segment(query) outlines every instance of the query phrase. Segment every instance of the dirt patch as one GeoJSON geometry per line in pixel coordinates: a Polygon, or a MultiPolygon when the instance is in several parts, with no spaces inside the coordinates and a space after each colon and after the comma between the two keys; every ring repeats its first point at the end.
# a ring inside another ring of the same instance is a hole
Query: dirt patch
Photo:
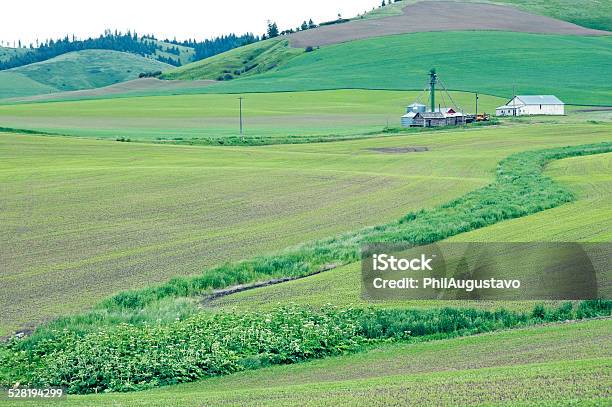
{"type": "Polygon", "coordinates": [[[336,268],[339,266],[335,264],[330,264],[325,266],[313,273],[305,276],[295,277],[287,277],[258,282],[247,284],[236,285],[223,289],[214,290],[211,294],[204,296],[202,303],[205,306],[217,299],[223,297],[241,292],[258,288],[265,287],[282,283],[301,279],[313,276],[336,268]]]}
{"type": "Polygon", "coordinates": [[[424,152],[429,151],[429,147],[417,146],[409,146],[407,147],[392,147],[374,148],[370,148],[367,150],[380,153],[391,154],[400,154],[411,153],[424,152]]]}
{"type": "Polygon", "coordinates": [[[610,32],[586,28],[567,22],[548,17],[531,14],[512,7],[489,4],[452,2],[431,2],[427,1],[409,5],[403,9],[403,15],[377,19],[361,20],[356,20],[343,24],[321,27],[296,33],[290,36],[290,44],[294,47],[304,48],[308,46],[321,46],[380,36],[409,33],[436,31],[493,30],[545,34],[586,35],[612,35],[610,32]]]}
{"type": "Polygon", "coordinates": [[[591,112],[612,111],[612,107],[605,107],[601,106],[603,107],[594,107],[581,109],[573,110],[573,112],[585,113],[590,112],[591,112]]]}
{"type": "Polygon", "coordinates": [[[38,95],[26,97],[3,99],[3,102],[14,102],[37,101],[75,99],[110,96],[143,92],[149,92],[196,88],[201,88],[216,83],[216,81],[210,80],[197,80],[191,81],[169,80],[161,80],[153,78],[144,78],[142,79],[137,79],[99,88],[38,95]]]}

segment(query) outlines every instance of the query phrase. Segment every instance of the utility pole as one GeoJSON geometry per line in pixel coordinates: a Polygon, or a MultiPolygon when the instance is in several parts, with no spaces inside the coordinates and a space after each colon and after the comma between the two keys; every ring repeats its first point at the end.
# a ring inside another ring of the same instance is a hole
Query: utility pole
{"type": "Polygon", "coordinates": [[[240,115],[239,113],[240,119],[240,135],[242,139],[243,133],[243,117],[242,108],[243,96],[239,97],[240,109],[240,115]]]}
{"type": "Polygon", "coordinates": [[[517,85],[513,84],[513,107],[512,112],[513,110],[513,116],[516,116],[516,86],[517,85]]]}
{"type": "Polygon", "coordinates": [[[479,95],[477,91],[475,94],[475,113],[477,117],[478,115],[478,107],[479,95]]]}

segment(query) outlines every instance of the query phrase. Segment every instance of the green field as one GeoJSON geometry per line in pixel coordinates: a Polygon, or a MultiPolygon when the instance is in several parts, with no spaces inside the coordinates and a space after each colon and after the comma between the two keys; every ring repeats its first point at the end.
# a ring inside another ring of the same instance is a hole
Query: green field
{"type": "Polygon", "coordinates": [[[0,72],[0,99],[19,96],[27,96],[35,94],[95,88],[109,85],[137,78],[140,73],[168,69],[170,65],[128,53],[105,50],[83,50],[85,51],[72,52],[44,61],[0,72]],[[29,81],[15,83],[16,74],[26,77],[29,81]]]}
{"type": "MultiPolygon", "coordinates": [[[[461,157],[431,173],[405,156],[391,157],[366,150],[381,143],[319,145],[307,148],[215,148],[166,146],[3,134],[0,138],[0,171],[3,209],[0,216],[4,270],[3,276],[2,325],[4,329],[26,322],[82,309],[121,289],[146,286],[175,276],[199,273],[206,267],[251,256],[317,238],[399,217],[407,210],[440,203],[487,183],[490,167],[460,169],[470,159],[461,157]],[[451,165],[455,174],[447,173],[445,167],[451,165]],[[338,221],[327,222],[331,216],[338,221]]],[[[387,142],[403,143],[402,137],[387,142]]]]}
{"type": "Polygon", "coordinates": [[[274,367],[182,385],[135,393],[82,396],[69,396],[64,405],[75,406],[105,405],[121,406],[259,405],[365,405],[438,405],[442,403],[460,405],[531,405],[537,399],[541,405],[604,405],[609,395],[612,350],[610,336],[611,320],[594,321],[537,327],[449,340],[381,346],[366,352],[348,356],[336,357],[295,365],[274,367]]]}
{"type": "MultiPolygon", "coordinates": [[[[85,101],[8,105],[0,105],[0,127],[27,129],[77,136],[116,139],[121,137],[136,140],[154,141],[160,139],[167,142],[178,141],[199,143],[207,139],[217,140],[239,135],[239,106],[238,95],[218,94],[188,95],[107,99],[85,101]]],[[[243,107],[245,138],[262,137],[274,140],[311,137],[332,138],[378,134],[387,126],[398,127],[406,106],[415,100],[422,92],[339,90],[333,91],[250,94],[244,94],[243,107]]],[[[452,92],[451,97],[468,112],[474,110],[474,94],[452,92]]],[[[479,102],[479,110],[491,112],[499,105],[505,103],[505,99],[482,95],[479,102]]]]}
{"type": "MultiPolygon", "coordinates": [[[[572,158],[552,163],[545,173],[576,192],[579,197],[577,201],[533,215],[503,222],[492,226],[459,235],[447,240],[451,242],[528,242],[532,241],[553,242],[610,242],[612,226],[610,197],[612,196],[612,180],[609,175],[612,164],[612,153],[596,156],[572,158]]],[[[316,306],[321,306],[331,301],[338,305],[373,305],[389,307],[406,306],[466,306],[461,302],[419,301],[372,303],[361,299],[361,267],[358,262],[332,271],[295,281],[274,286],[252,290],[215,300],[209,304],[210,307],[226,309],[269,309],[279,303],[293,303],[316,306]]],[[[504,307],[515,309],[524,309],[530,307],[530,303],[515,303],[505,302],[504,307]]],[[[502,303],[471,302],[470,306],[482,307],[499,306],[502,303]]]]}
{"type": "MultiPolygon", "coordinates": [[[[286,37],[258,42],[175,69],[152,59],[115,51],[89,50],[65,54],[49,60],[0,72],[0,386],[65,386],[71,393],[61,406],[165,406],[266,405],[292,406],[475,405],[498,406],[609,405],[612,397],[612,309],[609,260],[599,258],[595,283],[600,301],[368,300],[362,296],[361,246],[373,242],[424,245],[440,242],[610,242],[612,235],[612,93],[611,84],[612,36],[589,37],[490,31],[461,31],[392,35],[311,49],[291,48],[286,37]],[[515,91],[519,94],[554,94],[569,104],[565,116],[506,118],[459,127],[435,129],[399,128],[407,104],[427,101],[422,91],[434,66],[453,100],[438,92],[436,102],[474,113],[475,91],[480,94],[479,111],[491,113],[515,91]],[[106,89],[70,100],[3,99],[107,86],[163,69],[163,79],[213,79],[219,81],[188,82],[132,81],[116,95],[106,89]],[[239,134],[239,96],[242,100],[244,135],[239,134]]],[[[596,28],[612,30],[612,1],[484,0],[596,28]]],[[[414,0],[403,0],[365,14],[364,19],[394,16],[414,0]]],[[[523,281],[532,282],[541,272],[518,267],[513,263],[502,270],[523,281]]],[[[181,63],[193,60],[195,49],[179,46],[181,63]]],[[[0,60],[28,49],[0,48],[0,60]]],[[[444,255],[450,273],[457,259],[444,255]]],[[[163,48],[155,56],[177,57],[163,48]]],[[[0,395],[0,405],[35,405],[10,403],[0,395]]]]}
{"type": "MultiPolygon", "coordinates": [[[[612,91],[608,85],[609,61],[612,56],[612,37],[588,37],[497,32],[475,32],[436,32],[409,34],[374,38],[323,47],[311,53],[302,53],[269,72],[208,87],[204,92],[262,92],[349,88],[384,89],[424,89],[427,80],[426,74],[434,66],[449,89],[474,91],[507,97],[511,96],[514,84],[518,94],[555,94],[568,104],[612,105],[612,91]],[[476,44],[478,52],[465,52],[466,44],[476,44]]],[[[189,64],[175,74],[169,72],[166,76],[178,79],[217,79],[208,69],[202,69],[201,75],[189,64]]],[[[243,52],[239,48],[214,58],[233,60],[233,53],[243,52]]]]}
{"type": "Polygon", "coordinates": [[[24,96],[28,96],[51,93],[59,91],[55,87],[38,82],[21,73],[10,71],[0,71],[0,98],[8,98],[24,96]]]}
{"type": "Polygon", "coordinates": [[[525,125],[378,138],[348,142],[244,148],[167,146],[4,134],[0,139],[3,209],[0,219],[4,225],[1,250],[7,268],[1,280],[7,289],[2,299],[3,315],[2,326],[5,331],[24,323],[79,310],[92,305],[117,290],[147,286],[175,276],[200,273],[207,267],[272,251],[303,242],[394,220],[410,211],[437,205],[491,182],[498,160],[528,147],[532,149],[608,140],[609,125],[525,125]],[[426,146],[431,150],[425,153],[385,154],[369,150],[376,147],[426,146]]]}

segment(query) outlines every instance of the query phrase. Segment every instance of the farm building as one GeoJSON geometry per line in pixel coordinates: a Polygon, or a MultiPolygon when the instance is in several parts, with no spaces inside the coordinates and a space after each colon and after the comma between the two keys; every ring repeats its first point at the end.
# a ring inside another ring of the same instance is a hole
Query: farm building
{"type": "MultiPolygon", "coordinates": [[[[429,92],[429,106],[416,102],[406,107],[406,113],[401,118],[401,125],[404,127],[434,127],[464,125],[468,121],[468,117],[458,108],[450,108],[444,107],[440,104],[436,106],[436,84],[440,81],[434,69],[430,72],[430,79],[428,85],[424,93],[429,92]]],[[[445,93],[442,93],[442,100],[446,103],[445,94],[450,102],[454,105],[452,98],[444,88],[445,93]]]]}
{"type": "Polygon", "coordinates": [[[521,95],[513,97],[506,105],[496,108],[496,116],[511,116],[534,115],[565,115],[564,105],[566,104],[555,96],[551,95],[521,95]]]}
{"type": "Polygon", "coordinates": [[[434,112],[419,112],[414,117],[412,126],[417,127],[436,127],[456,125],[462,125],[466,123],[466,116],[463,114],[452,109],[439,109],[434,112]]]}
{"type": "Polygon", "coordinates": [[[412,103],[414,104],[409,105],[406,110],[406,114],[402,116],[401,121],[401,125],[404,127],[410,127],[414,125],[414,118],[417,113],[424,113],[426,110],[426,106],[422,104],[416,103],[412,103]]]}

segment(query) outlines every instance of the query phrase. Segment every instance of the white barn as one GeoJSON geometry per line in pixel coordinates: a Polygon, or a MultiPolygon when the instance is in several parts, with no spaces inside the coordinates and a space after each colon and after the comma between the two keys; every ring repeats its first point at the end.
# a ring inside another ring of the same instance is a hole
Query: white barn
{"type": "Polygon", "coordinates": [[[564,103],[554,95],[533,95],[529,96],[525,95],[521,95],[513,97],[507,104],[496,109],[496,116],[511,116],[534,115],[565,115],[564,103]]]}

